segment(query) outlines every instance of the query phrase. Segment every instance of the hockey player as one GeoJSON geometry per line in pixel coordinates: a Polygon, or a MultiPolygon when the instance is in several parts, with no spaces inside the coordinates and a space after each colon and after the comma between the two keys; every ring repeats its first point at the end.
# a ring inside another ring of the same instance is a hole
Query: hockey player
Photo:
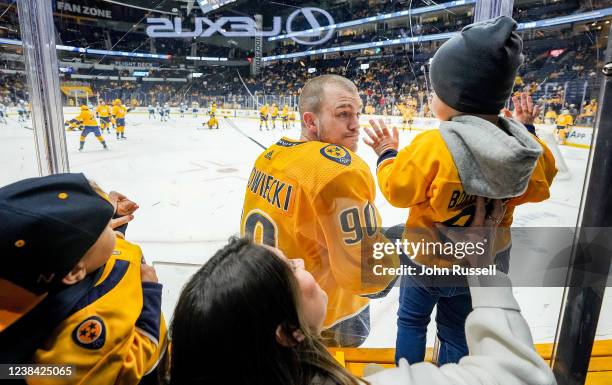
{"type": "Polygon", "coordinates": [[[80,145],[78,150],[81,151],[83,150],[86,138],[88,134],[93,133],[106,151],[108,148],[103,136],[102,135],[93,114],[89,109],[88,105],[82,105],[80,109],[81,109],[81,113],[75,118],[66,123],[67,125],[72,124],[78,124],[82,126],[83,130],[80,137],[80,145]]]}
{"type": "Polygon", "coordinates": [[[215,115],[216,115],[217,109],[217,103],[215,102],[213,102],[210,108],[210,112],[215,115]]]}
{"type": "Polygon", "coordinates": [[[272,129],[275,129],[275,123],[277,118],[279,114],[279,110],[277,105],[274,103],[273,102],[272,107],[271,114],[270,114],[272,122],[272,129]]]}
{"type": "Polygon", "coordinates": [[[171,111],[171,107],[170,107],[169,103],[165,103],[164,106],[164,114],[167,122],[168,121],[169,121],[171,111]]]}
{"type": "Polygon", "coordinates": [[[209,119],[207,123],[206,124],[210,130],[214,128],[219,129],[219,122],[217,118],[216,119],[216,114],[211,110],[209,113],[209,119]]]}
{"type": "Polygon", "coordinates": [[[187,105],[183,102],[181,102],[179,107],[180,117],[183,118],[185,117],[185,113],[187,110],[187,105]]]}
{"type": "Polygon", "coordinates": [[[7,114],[7,109],[5,105],[1,102],[0,103],[0,123],[5,124],[6,126],[7,122],[6,118],[7,114]]]}
{"type": "Polygon", "coordinates": [[[557,118],[557,114],[555,110],[552,108],[550,108],[546,111],[544,119],[546,124],[552,125],[556,123],[557,118]]]}
{"type": "Polygon", "coordinates": [[[127,108],[123,105],[121,99],[116,99],[113,104],[112,111],[112,115],[116,123],[116,139],[126,139],[125,132],[125,117],[127,112],[127,108]]]}
{"type": "Polygon", "coordinates": [[[197,101],[193,101],[195,102],[192,102],[192,117],[195,118],[197,117],[197,114],[199,110],[199,103],[197,101]]]}
{"type": "Polygon", "coordinates": [[[110,131],[111,108],[107,105],[104,100],[101,100],[99,104],[96,109],[96,115],[100,120],[100,128],[103,133],[106,128],[108,134],[110,131]]]}
{"type": "Polygon", "coordinates": [[[280,114],[282,123],[282,129],[284,130],[289,128],[289,109],[288,105],[285,104],[280,114]]]}
{"type": "Polygon", "coordinates": [[[144,262],[141,247],[125,240],[124,229],[138,206],[120,194],[112,192],[108,195],[80,174],[58,174],[45,177],[27,179],[0,188],[0,253],[3,265],[0,276],[0,362],[37,364],[43,366],[61,363],[72,365],[72,373],[58,381],[45,376],[28,377],[27,384],[44,385],[56,382],[67,384],[110,384],[137,385],[146,374],[154,370],[167,345],[166,327],[161,310],[162,285],[158,283],[155,270],[144,262]]]}
{"type": "Polygon", "coordinates": [[[568,109],[565,109],[561,111],[561,113],[556,120],[556,124],[557,138],[560,144],[565,144],[570,130],[574,123],[573,118],[568,109]]]}
{"type": "Polygon", "coordinates": [[[157,103],[156,107],[156,111],[157,113],[160,117],[160,122],[164,122],[164,109],[162,104],[158,103],[157,103]]]}
{"type": "Polygon", "coordinates": [[[402,106],[401,110],[402,116],[402,121],[403,123],[402,128],[404,131],[407,126],[411,132],[412,128],[412,125],[414,121],[414,111],[412,107],[412,106],[407,103],[402,106]]]}
{"type": "Polygon", "coordinates": [[[148,117],[150,121],[152,117],[155,121],[155,109],[152,104],[149,104],[147,108],[148,112],[148,117]]]}
{"type": "MultiPolygon", "coordinates": [[[[528,202],[541,202],[549,197],[551,183],[556,173],[555,160],[546,145],[528,132],[524,124],[533,124],[537,111],[530,98],[524,95],[519,106],[515,106],[515,120],[498,115],[512,93],[514,80],[523,59],[521,38],[515,31],[518,25],[510,17],[502,17],[468,26],[441,46],[433,57],[430,68],[431,83],[435,92],[431,108],[440,122],[440,129],[427,131],[417,136],[409,146],[398,152],[399,136],[396,128],[391,134],[382,121],[369,121],[375,131],[365,130],[370,139],[365,142],[379,155],[377,171],[378,186],[391,206],[410,208],[403,236],[404,241],[415,243],[425,238],[440,243],[440,234],[434,223],[442,223],[451,227],[470,226],[478,197],[504,200],[505,212],[494,220],[500,224],[500,233],[492,246],[499,271],[507,272],[511,239],[510,228],[515,207],[528,202]],[[466,67],[477,76],[467,74],[466,67]]],[[[396,346],[396,362],[405,357],[411,364],[424,360],[426,328],[433,308],[437,304],[437,334],[441,342],[437,364],[456,363],[469,352],[465,338],[465,319],[472,309],[469,288],[464,286],[426,287],[418,276],[404,275],[402,279],[396,346]]],[[[462,256],[420,252],[410,258],[418,272],[425,266],[449,268],[462,263],[462,256]]]]}
{"type": "Polygon", "coordinates": [[[289,126],[290,128],[294,128],[296,119],[296,115],[295,111],[291,110],[289,113],[289,126]]]}
{"type": "Polygon", "coordinates": [[[263,123],[265,123],[267,131],[269,129],[268,125],[269,107],[267,103],[265,105],[261,107],[259,111],[260,115],[260,122],[259,129],[261,132],[263,123]]]}
{"type": "Polygon", "coordinates": [[[18,118],[18,122],[22,123],[26,121],[28,117],[27,107],[26,102],[22,99],[21,98],[18,102],[17,106],[18,118]]]}
{"type": "MultiPolygon", "coordinates": [[[[356,86],[348,79],[335,75],[324,75],[310,80],[304,87],[300,96],[299,110],[304,119],[302,125],[302,136],[299,141],[283,138],[262,152],[255,162],[246,188],[241,225],[241,233],[267,245],[276,246],[291,258],[303,258],[306,269],[312,274],[329,298],[323,333],[329,343],[342,346],[359,346],[369,334],[369,300],[366,296],[381,292],[391,283],[393,276],[370,276],[370,270],[360,268],[371,263],[373,242],[386,241],[380,233],[380,217],[375,206],[375,184],[368,165],[355,152],[359,138],[361,102],[356,86]]],[[[378,262],[388,266],[397,266],[397,256],[390,256],[378,262]]]]}

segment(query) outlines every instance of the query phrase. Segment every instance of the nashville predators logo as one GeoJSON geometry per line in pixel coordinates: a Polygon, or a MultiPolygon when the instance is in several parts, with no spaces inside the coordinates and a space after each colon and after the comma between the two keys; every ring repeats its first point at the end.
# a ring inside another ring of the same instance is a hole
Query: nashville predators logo
{"type": "Polygon", "coordinates": [[[105,344],[106,331],[104,322],[100,317],[92,316],[79,324],[74,330],[72,334],[72,338],[75,343],[81,347],[92,350],[100,349],[105,344]]]}
{"type": "Polygon", "coordinates": [[[330,144],[322,148],[320,151],[323,156],[333,161],[343,165],[347,166],[351,164],[351,155],[347,150],[340,146],[330,144]]]}

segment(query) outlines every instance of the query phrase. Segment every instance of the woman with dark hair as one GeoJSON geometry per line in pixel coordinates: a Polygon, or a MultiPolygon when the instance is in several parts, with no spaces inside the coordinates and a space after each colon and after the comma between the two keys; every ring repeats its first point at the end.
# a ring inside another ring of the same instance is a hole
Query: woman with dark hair
{"type": "Polygon", "coordinates": [[[217,252],[186,284],[177,305],[172,325],[173,347],[171,358],[171,384],[191,385],[242,384],[289,385],[355,385],[367,383],[356,379],[337,363],[318,338],[326,314],[327,296],[299,259],[288,259],[277,249],[253,244],[247,239],[231,238],[228,245],[217,252]]]}
{"type": "MultiPolygon", "coordinates": [[[[513,384],[548,385],[555,384],[555,378],[543,359],[535,352],[529,329],[514,298],[508,277],[502,273],[487,277],[468,277],[474,309],[466,321],[466,333],[470,354],[458,363],[438,367],[430,363],[409,364],[405,359],[400,360],[398,368],[383,369],[364,379],[358,379],[346,371],[329,353],[321,342],[319,336],[326,313],[327,297],[315,280],[304,268],[302,260],[286,258],[281,251],[267,246],[254,245],[247,239],[232,238],[227,245],[216,253],[190,280],[183,289],[176,308],[171,329],[172,342],[170,385],[390,385],[440,385],[461,384],[500,385],[513,384]]],[[[494,230],[503,214],[503,207],[499,201],[494,202],[492,212],[486,213],[484,198],[478,198],[471,232],[467,239],[481,239],[485,235],[493,244],[494,230]]],[[[485,266],[493,262],[488,252],[469,262],[473,266],[485,266]]],[[[457,235],[443,226],[438,228],[457,243],[457,235]]]]}

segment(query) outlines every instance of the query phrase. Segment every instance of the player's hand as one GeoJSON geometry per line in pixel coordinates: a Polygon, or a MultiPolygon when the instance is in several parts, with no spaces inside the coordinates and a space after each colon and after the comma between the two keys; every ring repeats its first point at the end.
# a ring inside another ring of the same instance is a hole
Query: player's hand
{"type": "Polygon", "coordinates": [[[540,113],[540,105],[535,105],[534,107],[533,101],[531,96],[528,92],[524,92],[517,96],[513,96],[512,99],[514,109],[512,113],[506,109],[503,111],[506,117],[512,117],[523,124],[528,124],[532,125],[537,117],[540,113]]]}
{"type": "Polygon", "coordinates": [[[124,195],[116,191],[112,191],[108,194],[111,201],[116,208],[116,214],[122,216],[132,215],[139,207],[137,203],[133,202],[124,195]]]}
{"type": "Polygon", "coordinates": [[[484,252],[480,254],[476,251],[473,253],[466,253],[465,260],[473,267],[485,267],[494,263],[494,256],[491,248],[494,244],[498,228],[505,214],[506,208],[501,200],[490,200],[487,205],[484,197],[477,197],[475,213],[470,227],[449,227],[441,223],[434,223],[438,231],[455,244],[460,243],[482,244],[484,252]]]}
{"type": "Polygon", "coordinates": [[[141,281],[144,282],[149,282],[158,283],[158,277],[157,277],[155,269],[151,266],[148,265],[144,263],[141,263],[141,281]]]}
{"type": "Polygon", "coordinates": [[[113,230],[118,228],[128,223],[135,218],[134,217],[133,215],[125,215],[117,218],[112,218],[110,222],[110,226],[113,230]]]}
{"type": "Polygon", "coordinates": [[[397,127],[393,127],[393,131],[391,133],[382,119],[378,119],[378,123],[370,118],[369,122],[372,128],[372,130],[366,127],[364,129],[369,139],[365,138],[363,139],[364,143],[372,148],[379,157],[381,155],[389,149],[397,150],[399,146],[399,133],[397,127]]]}

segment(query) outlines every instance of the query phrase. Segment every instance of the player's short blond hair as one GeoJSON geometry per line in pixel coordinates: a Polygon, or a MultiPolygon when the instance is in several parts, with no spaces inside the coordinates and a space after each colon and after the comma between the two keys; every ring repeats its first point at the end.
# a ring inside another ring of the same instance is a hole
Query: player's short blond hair
{"type": "Polygon", "coordinates": [[[306,112],[319,113],[324,99],[324,94],[327,87],[338,87],[350,92],[358,93],[358,90],[355,84],[350,80],[342,76],[336,75],[321,75],[310,80],[306,83],[301,92],[299,98],[298,109],[301,117],[306,112]]]}

